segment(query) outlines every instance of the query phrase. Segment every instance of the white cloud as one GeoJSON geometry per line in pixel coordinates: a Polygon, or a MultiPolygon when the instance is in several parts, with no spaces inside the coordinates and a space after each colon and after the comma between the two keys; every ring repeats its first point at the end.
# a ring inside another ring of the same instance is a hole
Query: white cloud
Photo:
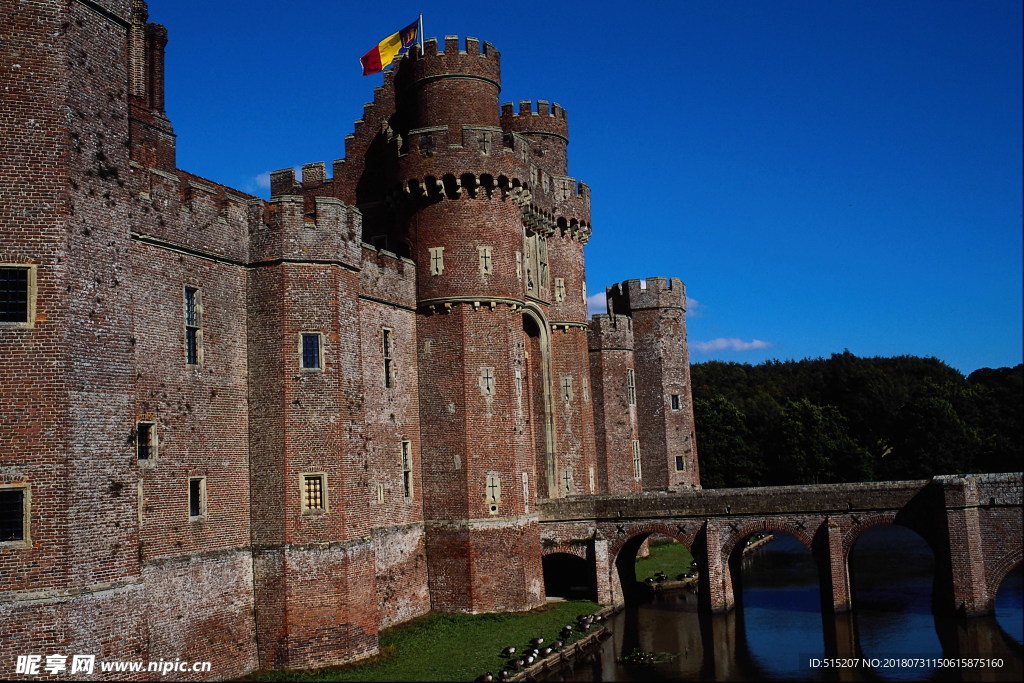
{"type": "Polygon", "coordinates": [[[600,292],[587,297],[587,307],[589,315],[603,314],[607,314],[607,307],[606,292],[600,292]]]}
{"type": "Polygon", "coordinates": [[[746,351],[770,348],[773,343],[756,339],[749,341],[744,341],[738,338],[717,338],[709,341],[705,341],[691,342],[690,348],[701,353],[709,353],[728,350],[735,351],[746,351]]]}
{"type": "Polygon", "coordinates": [[[691,297],[686,297],[686,311],[687,317],[697,317],[701,315],[703,308],[699,301],[691,297]]]}
{"type": "Polygon", "coordinates": [[[265,190],[270,188],[270,173],[268,172],[266,173],[262,173],[256,176],[255,181],[256,186],[261,189],[265,189],[265,190]]]}

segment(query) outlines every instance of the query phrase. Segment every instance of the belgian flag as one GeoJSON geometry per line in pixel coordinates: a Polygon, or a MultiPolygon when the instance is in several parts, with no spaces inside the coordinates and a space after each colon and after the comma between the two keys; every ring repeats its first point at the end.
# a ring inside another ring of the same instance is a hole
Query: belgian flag
{"type": "Polygon", "coordinates": [[[386,38],[360,58],[364,76],[380,72],[391,64],[402,48],[406,48],[412,45],[418,39],[422,18],[419,19],[398,32],[386,38]]]}

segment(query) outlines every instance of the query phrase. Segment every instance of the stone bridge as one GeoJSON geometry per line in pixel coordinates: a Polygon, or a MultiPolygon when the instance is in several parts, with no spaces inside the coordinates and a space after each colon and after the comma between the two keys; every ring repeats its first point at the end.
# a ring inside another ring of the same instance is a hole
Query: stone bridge
{"type": "Polygon", "coordinates": [[[542,502],[539,511],[546,576],[553,560],[567,560],[575,572],[585,573],[590,594],[601,603],[621,605],[635,580],[634,562],[640,545],[652,534],[668,535],[689,547],[698,566],[700,606],[713,612],[727,612],[735,606],[742,551],[748,539],[757,532],[779,531],[791,534],[807,546],[817,563],[823,606],[838,614],[852,607],[849,565],[850,551],[861,533],[880,525],[900,525],[916,531],[930,546],[935,556],[935,610],[974,617],[992,612],[998,588],[1006,575],[1022,561],[1022,473],[985,475],[941,476],[929,480],[732,489],[559,499],[542,502]]]}

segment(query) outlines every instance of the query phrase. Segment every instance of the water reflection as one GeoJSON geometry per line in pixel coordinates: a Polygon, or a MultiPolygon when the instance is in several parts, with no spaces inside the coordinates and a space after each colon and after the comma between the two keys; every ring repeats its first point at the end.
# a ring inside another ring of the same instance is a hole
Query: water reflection
{"type": "Polygon", "coordinates": [[[970,620],[936,619],[930,611],[932,572],[927,566],[914,568],[914,561],[898,559],[906,542],[897,530],[895,541],[859,544],[855,581],[859,611],[822,619],[814,563],[805,547],[792,537],[781,536],[744,563],[740,607],[725,615],[698,615],[696,594],[686,592],[657,594],[615,615],[608,624],[612,634],[590,658],[547,678],[551,681],[872,681],[901,680],[968,681],[1018,681],[1024,679],[1021,643],[1021,573],[1019,568],[1005,580],[997,602],[997,616],[970,620]],[[974,669],[846,669],[841,671],[809,668],[807,659],[825,656],[881,657],[885,654],[1002,658],[1002,668],[974,669]],[[630,666],[617,660],[635,649],[676,654],[675,660],[653,666],[630,666]],[[897,578],[906,564],[912,578],[897,578]],[[870,569],[877,558],[885,570],[870,569]],[[1004,631],[1001,622],[1017,626],[1004,631]]]}

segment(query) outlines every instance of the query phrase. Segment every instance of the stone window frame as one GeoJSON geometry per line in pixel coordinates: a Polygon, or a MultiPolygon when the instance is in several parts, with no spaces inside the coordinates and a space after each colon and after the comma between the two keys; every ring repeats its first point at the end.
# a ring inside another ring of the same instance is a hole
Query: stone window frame
{"type": "Polygon", "coordinates": [[[516,273],[517,279],[522,279],[523,275],[523,251],[515,251],[516,265],[516,273]]]}
{"type": "Polygon", "coordinates": [[[22,507],[22,530],[20,539],[4,540],[0,539],[0,549],[11,548],[11,549],[28,548],[32,548],[31,527],[31,501],[32,489],[31,484],[25,482],[11,483],[0,483],[0,490],[8,491],[12,490],[21,491],[22,495],[21,503],[22,507]]]}
{"type": "Polygon", "coordinates": [[[571,375],[562,376],[559,386],[561,390],[562,399],[566,403],[571,403],[574,398],[573,379],[571,375]]]}
{"type": "Polygon", "coordinates": [[[670,410],[675,411],[681,410],[682,404],[682,398],[680,394],[669,394],[670,402],[670,410]]]}
{"type": "Polygon", "coordinates": [[[640,441],[635,439],[631,441],[633,460],[633,467],[634,479],[640,480],[642,477],[642,468],[640,452],[640,441]]]}
{"type": "Polygon", "coordinates": [[[563,471],[559,481],[563,482],[561,486],[563,494],[567,496],[572,495],[575,484],[571,467],[566,467],[563,471]]]}
{"type": "Polygon", "coordinates": [[[635,372],[634,368],[626,368],[626,382],[627,406],[636,406],[636,391],[635,372]]]}
{"type": "Polygon", "coordinates": [[[675,472],[686,472],[685,463],[685,456],[681,455],[674,456],[675,462],[675,472]]]}
{"type": "Polygon", "coordinates": [[[155,420],[148,419],[144,420],[137,420],[135,426],[136,461],[141,466],[154,466],[159,456],[159,439],[158,424],[155,420]],[[142,449],[144,445],[148,450],[146,457],[142,457],[142,449]],[[143,444],[142,438],[144,433],[148,435],[147,443],[143,444]]]}
{"type": "Polygon", "coordinates": [[[377,483],[376,486],[376,496],[375,500],[377,504],[384,504],[385,500],[385,487],[383,483],[377,483]]]}
{"type": "Polygon", "coordinates": [[[327,473],[320,471],[306,471],[298,473],[298,481],[301,509],[303,515],[314,514],[323,514],[329,512],[328,478],[327,473]],[[312,481],[315,481],[319,483],[317,492],[320,498],[320,506],[311,506],[310,490],[307,483],[312,481]]]}
{"type": "Polygon", "coordinates": [[[496,381],[495,368],[490,366],[485,367],[480,367],[478,378],[478,385],[482,396],[487,397],[491,397],[496,395],[496,381]]]}
{"type": "Polygon", "coordinates": [[[565,285],[564,278],[556,277],[554,280],[554,298],[556,302],[562,302],[565,298],[565,285]]]}
{"type": "Polygon", "coordinates": [[[478,246],[479,271],[481,275],[489,275],[493,274],[493,248],[490,246],[478,246]]]}
{"type": "Polygon", "coordinates": [[[204,359],[203,326],[204,313],[202,291],[200,287],[186,284],[183,288],[183,317],[185,361],[187,366],[198,368],[202,367],[204,359]]]}
{"type": "Polygon", "coordinates": [[[325,344],[325,337],[323,332],[312,330],[299,331],[298,340],[299,369],[304,372],[324,372],[325,344]],[[306,366],[307,357],[305,344],[307,338],[315,338],[317,341],[317,353],[316,366],[306,366]]]}
{"type": "Polygon", "coordinates": [[[0,322],[0,329],[35,329],[37,294],[37,275],[38,265],[26,263],[0,262],[0,269],[27,270],[26,285],[26,321],[20,321],[0,322]]]}
{"type": "Polygon", "coordinates": [[[384,375],[384,388],[394,388],[396,379],[394,368],[394,332],[392,328],[386,327],[382,327],[381,336],[381,345],[384,375]]]}
{"type": "Polygon", "coordinates": [[[207,477],[203,475],[197,475],[188,477],[188,517],[190,522],[196,522],[206,520],[208,511],[207,477]],[[198,482],[198,486],[194,488],[194,482],[198,482]],[[196,510],[199,514],[192,514],[196,510]]]}
{"type": "Polygon", "coordinates": [[[501,501],[501,478],[495,473],[491,472],[486,474],[484,492],[486,505],[490,514],[497,514],[501,501]]]}
{"type": "Polygon", "coordinates": [[[403,496],[406,501],[412,500],[414,495],[412,442],[406,438],[401,441],[401,456],[402,474],[403,496]]]}
{"type": "Polygon", "coordinates": [[[444,252],[445,248],[443,247],[428,247],[429,257],[429,261],[430,275],[435,276],[442,275],[444,271],[444,252]]]}

